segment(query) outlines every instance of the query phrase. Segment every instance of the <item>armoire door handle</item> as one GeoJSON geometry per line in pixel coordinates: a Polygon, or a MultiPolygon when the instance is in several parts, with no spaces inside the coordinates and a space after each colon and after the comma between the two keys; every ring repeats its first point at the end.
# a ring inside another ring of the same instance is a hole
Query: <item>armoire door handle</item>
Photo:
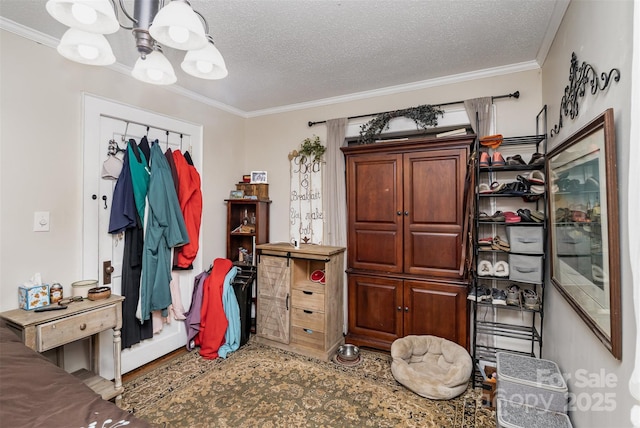
{"type": "Polygon", "coordinates": [[[401,211],[397,211],[397,215],[399,216],[403,214],[402,213],[401,211]]]}
{"type": "Polygon", "coordinates": [[[408,213],[410,212],[406,211],[404,212],[405,216],[408,216],[410,214],[408,213]]]}
{"type": "Polygon", "coordinates": [[[398,306],[397,309],[399,311],[403,310],[402,309],[401,306],[398,306]]]}
{"type": "Polygon", "coordinates": [[[405,307],[405,312],[408,312],[409,310],[409,308],[407,307],[405,307]]]}

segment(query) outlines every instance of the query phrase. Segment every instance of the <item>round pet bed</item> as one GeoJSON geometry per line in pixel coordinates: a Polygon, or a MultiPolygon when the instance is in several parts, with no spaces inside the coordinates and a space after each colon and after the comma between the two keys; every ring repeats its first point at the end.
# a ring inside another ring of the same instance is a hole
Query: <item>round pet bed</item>
{"type": "Polygon", "coordinates": [[[392,344],[391,349],[392,363],[391,368],[394,378],[404,386],[421,396],[432,399],[451,399],[461,394],[466,390],[473,366],[471,357],[463,347],[455,343],[439,337],[426,335],[411,335],[395,340],[392,344]]]}

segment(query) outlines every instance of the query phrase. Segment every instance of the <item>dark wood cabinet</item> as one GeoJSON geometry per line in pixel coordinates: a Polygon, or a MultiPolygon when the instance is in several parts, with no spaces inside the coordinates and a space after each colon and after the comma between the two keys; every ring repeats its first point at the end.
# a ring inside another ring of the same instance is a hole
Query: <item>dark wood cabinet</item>
{"type": "Polygon", "coordinates": [[[227,199],[227,248],[227,258],[235,263],[254,264],[255,245],[265,243],[269,241],[269,205],[271,201],[267,200],[237,199],[227,199]]]}
{"type": "Polygon", "coordinates": [[[343,148],[346,157],[348,214],[349,340],[357,345],[388,349],[394,340],[409,334],[431,334],[446,338],[467,347],[467,285],[460,273],[463,238],[463,200],[468,153],[474,136],[436,139],[414,139],[406,142],[380,143],[343,148]]]}

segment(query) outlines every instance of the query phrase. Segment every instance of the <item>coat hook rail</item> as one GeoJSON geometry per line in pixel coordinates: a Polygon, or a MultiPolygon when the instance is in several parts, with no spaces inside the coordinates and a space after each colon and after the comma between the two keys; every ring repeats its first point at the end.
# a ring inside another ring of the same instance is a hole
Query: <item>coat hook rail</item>
{"type": "Polygon", "coordinates": [[[112,116],[104,114],[101,114],[102,117],[104,117],[125,122],[127,125],[132,124],[141,126],[147,128],[147,133],[151,129],[162,131],[167,135],[171,133],[178,135],[182,137],[184,133],[177,131],[161,128],[155,126],[151,126],[147,124],[130,120],[124,119],[120,117],[112,116]]]}
{"type": "MultiPolygon", "coordinates": [[[[513,98],[518,99],[520,95],[520,91],[515,91],[515,92],[507,94],[502,95],[492,96],[492,101],[497,99],[508,98],[513,98]]],[[[374,116],[384,113],[389,113],[387,112],[380,112],[377,113],[358,115],[348,117],[347,119],[353,119],[374,116]]],[[[454,101],[445,103],[435,104],[432,106],[436,107],[440,107],[464,103],[464,99],[460,101],[454,101]]],[[[311,127],[318,124],[326,123],[326,119],[322,121],[317,121],[315,122],[309,121],[307,126],[311,127]]]]}

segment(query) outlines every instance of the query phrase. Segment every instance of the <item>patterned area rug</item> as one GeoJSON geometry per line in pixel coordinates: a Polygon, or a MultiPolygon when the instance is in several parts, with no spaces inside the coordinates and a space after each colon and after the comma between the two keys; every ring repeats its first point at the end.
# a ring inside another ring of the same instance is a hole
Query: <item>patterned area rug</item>
{"type": "Polygon", "coordinates": [[[331,362],[326,362],[273,348],[251,341],[226,359],[203,360],[196,351],[180,356],[149,373],[140,375],[126,383],[122,406],[154,424],[167,427],[410,427],[431,427],[476,428],[495,427],[495,414],[480,405],[480,390],[469,387],[464,394],[454,400],[436,401],[423,398],[405,388],[394,380],[390,368],[391,359],[388,354],[362,350],[362,363],[352,366],[346,366],[331,362]]]}

